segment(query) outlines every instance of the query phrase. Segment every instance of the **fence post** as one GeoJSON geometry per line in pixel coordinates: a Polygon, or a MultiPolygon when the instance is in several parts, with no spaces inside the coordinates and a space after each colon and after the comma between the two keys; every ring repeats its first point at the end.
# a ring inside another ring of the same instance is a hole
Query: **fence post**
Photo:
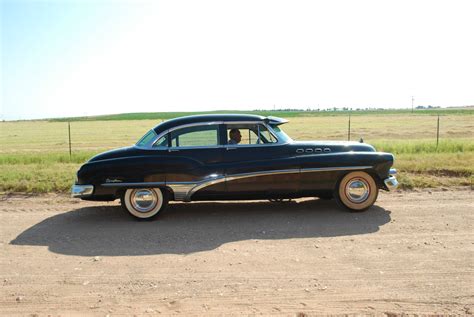
{"type": "Polygon", "coordinates": [[[348,141],[350,141],[350,140],[351,134],[350,136],[351,130],[351,116],[349,113],[348,128],[348,141]]]}
{"type": "Polygon", "coordinates": [[[71,141],[71,135],[70,122],[68,122],[68,128],[69,144],[69,150],[70,160],[72,157],[71,141]]]}
{"type": "Polygon", "coordinates": [[[436,148],[438,148],[439,142],[439,138],[440,122],[440,116],[438,113],[437,124],[437,135],[436,148]]]}

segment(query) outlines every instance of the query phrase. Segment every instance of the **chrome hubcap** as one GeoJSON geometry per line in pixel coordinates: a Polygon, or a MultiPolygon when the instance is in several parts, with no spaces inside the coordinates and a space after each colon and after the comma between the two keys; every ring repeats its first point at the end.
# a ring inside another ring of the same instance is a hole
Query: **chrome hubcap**
{"type": "Polygon", "coordinates": [[[349,200],[355,203],[360,203],[365,201],[368,197],[370,193],[370,188],[367,182],[363,179],[359,178],[356,178],[349,181],[346,186],[346,195],[349,200]]]}
{"type": "Polygon", "coordinates": [[[147,189],[137,189],[132,192],[131,197],[131,202],[133,206],[137,211],[145,213],[150,211],[154,209],[158,203],[158,199],[156,194],[153,190],[147,189]]]}

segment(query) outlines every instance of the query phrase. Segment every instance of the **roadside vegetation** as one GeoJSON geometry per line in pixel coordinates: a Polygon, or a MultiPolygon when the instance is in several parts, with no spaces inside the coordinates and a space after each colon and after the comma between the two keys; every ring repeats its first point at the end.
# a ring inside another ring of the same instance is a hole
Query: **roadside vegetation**
{"type": "MultiPolygon", "coordinates": [[[[396,157],[395,166],[398,170],[402,189],[460,186],[472,186],[474,179],[474,114],[471,110],[447,112],[441,111],[439,140],[437,145],[437,113],[427,111],[412,113],[405,111],[384,111],[377,113],[351,114],[351,127],[349,136],[349,114],[325,115],[300,115],[272,112],[271,115],[286,117],[291,121],[282,127],[294,140],[348,140],[358,141],[362,138],[364,142],[372,144],[380,151],[393,152],[396,157]]],[[[74,179],[76,170],[93,155],[106,150],[133,144],[150,128],[173,115],[182,115],[182,113],[169,114],[156,119],[141,119],[132,120],[123,118],[136,118],[138,114],[119,115],[118,120],[113,120],[108,117],[100,121],[91,119],[71,122],[71,157],[69,151],[68,122],[56,120],[0,122],[0,192],[26,192],[31,193],[68,192],[74,179]]]]}

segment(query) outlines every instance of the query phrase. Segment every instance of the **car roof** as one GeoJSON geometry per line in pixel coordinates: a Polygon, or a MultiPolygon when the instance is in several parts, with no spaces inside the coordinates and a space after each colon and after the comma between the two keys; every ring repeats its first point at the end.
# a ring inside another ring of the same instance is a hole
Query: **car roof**
{"type": "Polygon", "coordinates": [[[189,124],[204,122],[218,122],[222,121],[229,122],[266,122],[274,124],[280,124],[288,122],[287,120],[280,118],[271,116],[267,117],[257,115],[243,114],[208,114],[206,115],[193,115],[180,117],[168,120],[161,123],[154,127],[155,132],[158,134],[166,130],[179,126],[189,124]]]}

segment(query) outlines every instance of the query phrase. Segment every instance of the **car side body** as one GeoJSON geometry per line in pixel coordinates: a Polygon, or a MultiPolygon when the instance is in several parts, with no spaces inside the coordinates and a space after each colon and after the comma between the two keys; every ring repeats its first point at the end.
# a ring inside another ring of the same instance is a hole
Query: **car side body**
{"type": "MultiPolygon", "coordinates": [[[[280,199],[304,197],[332,197],[344,176],[352,172],[360,172],[370,176],[378,189],[391,190],[398,186],[392,167],[394,158],[390,153],[377,152],[371,145],[358,142],[316,141],[301,142],[291,140],[279,127],[288,121],[280,118],[251,115],[235,115],[223,114],[187,116],[166,121],[153,128],[135,145],[98,154],[79,168],[76,181],[72,189],[72,196],[86,200],[107,201],[124,198],[127,192],[133,191],[137,196],[129,199],[140,209],[151,199],[145,190],[156,189],[151,195],[162,194],[164,200],[187,201],[214,200],[280,199]],[[238,144],[230,144],[229,133],[233,128],[244,132],[244,140],[238,144]]],[[[354,187],[374,187],[369,181],[364,184],[349,184],[348,193],[363,194],[363,189],[354,187]]],[[[139,213],[137,218],[148,218],[145,212],[139,213]]]]}

